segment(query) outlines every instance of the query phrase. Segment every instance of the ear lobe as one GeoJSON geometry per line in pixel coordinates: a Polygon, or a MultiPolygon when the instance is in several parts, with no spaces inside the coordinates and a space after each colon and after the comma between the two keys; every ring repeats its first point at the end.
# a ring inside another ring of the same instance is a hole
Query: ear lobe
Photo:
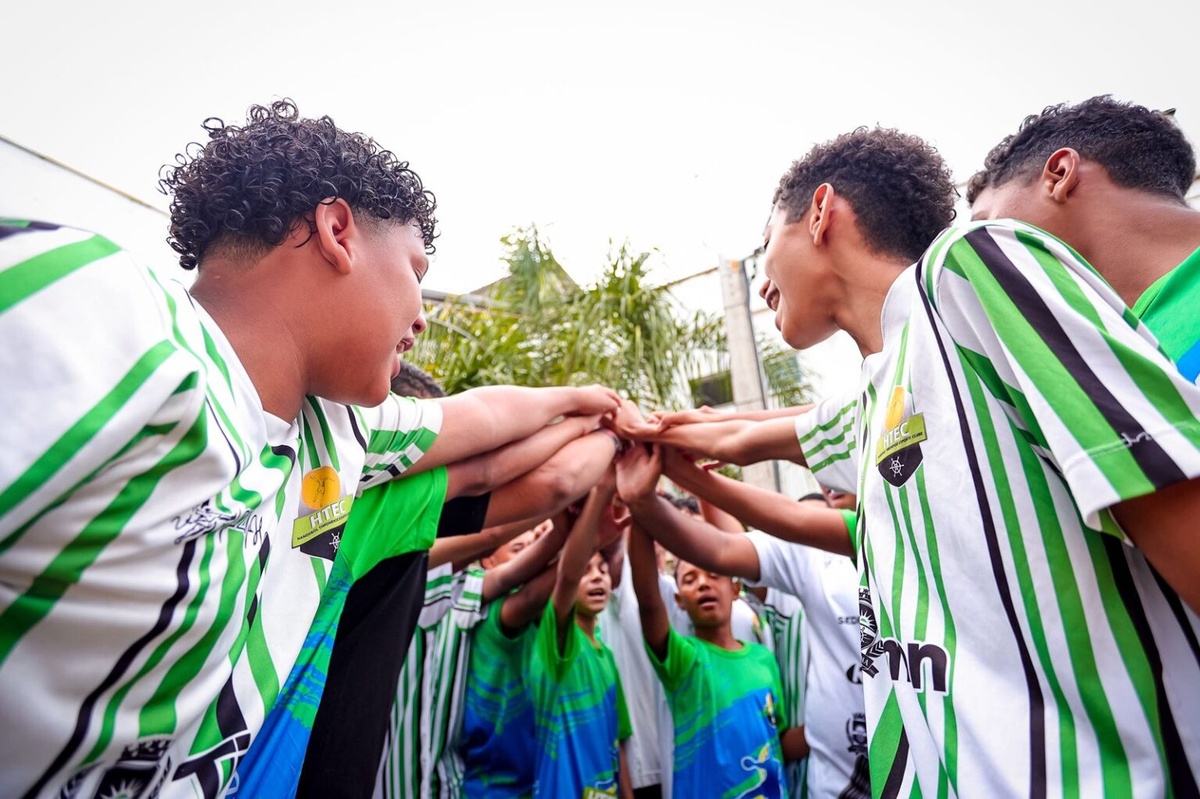
{"type": "Polygon", "coordinates": [[[810,215],[809,228],[814,244],[818,246],[822,245],[830,222],[832,205],[835,197],[835,191],[831,184],[823,183],[815,189],[810,215]]]}
{"type": "Polygon", "coordinates": [[[328,263],[341,273],[347,274],[351,271],[357,240],[357,228],[352,211],[344,199],[336,198],[331,201],[318,204],[314,211],[315,240],[319,250],[328,263]]]}
{"type": "Polygon", "coordinates": [[[1045,165],[1042,176],[1042,180],[1048,192],[1050,199],[1057,203],[1063,203],[1067,201],[1079,183],[1081,167],[1081,158],[1076,150],[1070,148],[1060,148],[1049,157],[1045,165]]]}
{"type": "Polygon", "coordinates": [[[682,600],[681,596],[677,591],[674,595],[675,602],[680,609],[684,609],[684,604],[682,600]]]}

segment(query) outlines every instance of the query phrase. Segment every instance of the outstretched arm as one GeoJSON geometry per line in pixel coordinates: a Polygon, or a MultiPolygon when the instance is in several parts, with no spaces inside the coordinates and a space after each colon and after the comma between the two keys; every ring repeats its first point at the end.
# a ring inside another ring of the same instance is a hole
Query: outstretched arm
{"type": "Polygon", "coordinates": [[[436,400],[443,411],[441,431],[427,452],[409,471],[416,473],[442,464],[454,463],[529,436],[560,416],[586,416],[616,412],[620,398],[612,390],[602,386],[531,388],[508,386],[491,386],[473,389],[453,396],[436,400]]]}
{"type": "Polygon", "coordinates": [[[600,430],[572,441],[534,470],[493,492],[485,518],[485,524],[489,526],[519,519],[550,517],[587,493],[602,477],[611,465],[618,442],[610,430],[600,430]]]}
{"type": "Polygon", "coordinates": [[[689,410],[653,413],[647,418],[647,422],[657,425],[661,430],[680,425],[716,421],[741,420],[760,421],[785,417],[793,417],[812,408],[811,404],[755,411],[719,411],[707,406],[689,410]]]}
{"type": "Polygon", "coordinates": [[[641,526],[635,522],[630,532],[628,560],[635,593],[637,597],[643,636],[648,646],[661,661],[667,657],[667,642],[670,628],[669,617],[659,589],[659,579],[653,541],[641,526]]]}
{"type": "MultiPolygon", "coordinates": [[[[668,450],[664,454],[665,472],[669,478],[682,488],[725,510],[744,523],[782,539],[811,546],[838,554],[853,556],[853,549],[843,515],[837,510],[812,503],[794,501],[779,493],[758,488],[697,467],[679,453],[668,450]]],[[[664,545],[674,549],[664,540],[664,545]]]]}
{"type": "Polygon", "coordinates": [[[564,545],[559,562],[558,573],[552,599],[556,619],[558,643],[560,652],[565,645],[579,584],[587,569],[588,563],[596,550],[598,535],[602,514],[607,513],[616,488],[611,479],[606,478],[592,490],[564,545]]]}
{"type": "Polygon", "coordinates": [[[554,586],[557,574],[556,565],[549,565],[514,593],[504,598],[500,610],[500,623],[504,632],[510,635],[514,635],[536,620],[544,611],[554,586]]]}
{"type": "Polygon", "coordinates": [[[760,421],[736,420],[703,422],[672,427],[644,438],[728,463],[746,465],[766,460],[788,460],[801,465],[807,465],[795,432],[794,415],[760,421]]]}
{"type": "Polygon", "coordinates": [[[757,552],[752,544],[744,535],[727,533],[681,512],[654,491],[661,465],[661,448],[655,445],[649,453],[643,445],[635,445],[618,461],[618,475],[621,497],[629,506],[636,524],[649,533],[677,556],[708,570],[757,581],[760,572],[757,552]]]}
{"type": "Polygon", "coordinates": [[[489,602],[528,581],[545,568],[550,561],[560,552],[566,539],[566,530],[556,525],[506,563],[488,570],[484,578],[482,592],[484,602],[489,602]]]}
{"type": "Polygon", "coordinates": [[[529,436],[488,452],[451,464],[447,468],[447,499],[463,496],[477,496],[494,490],[539,467],[569,443],[597,428],[599,416],[566,417],[561,422],[547,425],[529,436]]]}

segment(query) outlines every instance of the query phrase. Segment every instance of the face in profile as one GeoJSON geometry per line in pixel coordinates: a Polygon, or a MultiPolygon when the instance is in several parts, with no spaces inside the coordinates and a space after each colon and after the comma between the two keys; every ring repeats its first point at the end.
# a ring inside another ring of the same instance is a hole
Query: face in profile
{"type": "MultiPolygon", "coordinates": [[[[400,225],[370,221],[359,226],[361,232],[352,251],[352,268],[339,295],[337,306],[324,311],[336,315],[346,329],[339,338],[338,351],[330,353],[330,368],[338,387],[320,394],[331,399],[367,406],[377,405],[387,397],[392,379],[399,373],[402,356],[415,344],[415,337],[425,329],[420,282],[429,266],[421,233],[416,224],[400,225]]],[[[314,298],[315,309],[322,309],[321,298],[314,298]]]]}
{"type": "Polygon", "coordinates": [[[575,605],[577,615],[594,616],[603,611],[606,606],[611,593],[612,585],[608,564],[601,554],[597,552],[592,557],[588,564],[587,569],[578,587],[575,605]]]}
{"type": "Polygon", "coordinates": [[[494,568],[510,561],[526,548],[536,541],[538,537],[538,528],[535,527],[515,537],[506,543],[500,546],[487,558],[480,561],[485,568],[494,568]]]}
{"type": "Polygon", "coordinates": [[[802,220],[788,222],[786,209],[776,206],[773,211],[766,230],[762,259],[767,281],[759,292],[775,314],[775,323],[788,345],[796,349],[804,349],[818,343],[833,334],[837,328],[819,299],[820,283],[815,262],[816,249],[806,223],[802,220]]]}
{"type": "Polygon", "coordinates": [[[704,570],[693,564],[680,560],[676,568],[676,578],[677,602],[688,615],[694,627],[711,629],[729,623],[732,611],[732,605],[738,594],[738,586],[733,578],[704,570]]]}

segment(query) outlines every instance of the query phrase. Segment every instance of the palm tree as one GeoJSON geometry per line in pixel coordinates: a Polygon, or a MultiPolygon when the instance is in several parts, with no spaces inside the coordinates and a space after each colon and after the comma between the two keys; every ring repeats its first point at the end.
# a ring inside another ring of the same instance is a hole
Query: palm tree
{"type": "MultiPolygon", "coordinates": [[[[650,252],[633,252],[626,243],[611,251],[603,272],[593,284],[581,288],[571,279],[532,225],[503,238],[510,275],[482,290],[474,301],[451,301],[434,308],[428,315],[429,327],[410,355],[414,363],[432,373],[450,393],[486,384],[545,385],[576,385],[597,382],[610,386],[647,409],[692,407],[689,379],[728,367],[723,322],[715,314],[687,314],[666,288],[648,282],[650,252]]],[[[790,353],[776,346],[765,360],[771,393],[782,393],[789,402],[805,389],[790,353]]]]}

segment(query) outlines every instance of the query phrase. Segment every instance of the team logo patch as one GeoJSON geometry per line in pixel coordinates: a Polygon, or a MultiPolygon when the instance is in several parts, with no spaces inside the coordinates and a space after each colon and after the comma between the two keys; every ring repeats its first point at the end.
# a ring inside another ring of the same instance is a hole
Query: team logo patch
{"type": "Polygon", "coordinates": [[[341,496],[340,480],[336,471],[327,465],[305,473],[302,479],[301,493],[302,505],[293,526],[292,549],[298,548],[307,554],[333,561],[340,545],[341,536],[353,503],[353,496],[341,496]]]}
{"type": "Polygon", "coordinates": [[[885,480],[898,488],[907,481],[921,464],[923,455],[920,445],[927,437],[923,414],[913,412],[910,398],[902,386],[895,386],[888,404],[884,422],[884,432],[877,443],[875,458],[878,471],[885,480]]]}

